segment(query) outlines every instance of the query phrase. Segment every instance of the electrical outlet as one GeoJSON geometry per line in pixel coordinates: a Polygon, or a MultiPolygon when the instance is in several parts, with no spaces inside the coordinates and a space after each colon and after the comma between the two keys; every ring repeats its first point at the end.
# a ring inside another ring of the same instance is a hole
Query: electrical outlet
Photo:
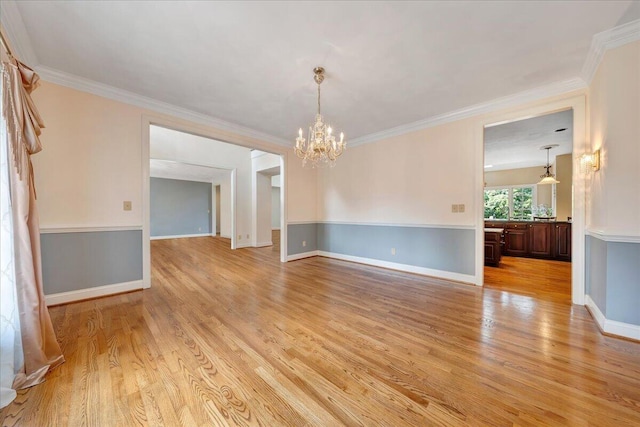
{"type": "Polygon", "coordinates": [[[132,209],[132,202],[130,201],[124,201],[123,204],[123,210],[126,211],[131,211],[132,209]]]}
{"type": "Polygon", "coordinates": [[[451,207],[451,212],[453,213],[457,213],[459,212],[459,208],[457,204],[452,204],[451,207]]]}
{"type": "Polygon", "coordinates": [[[238,235],[238,240],[241,240],[242,239],[242,235],[238,235]]]}
{"type": "Polygon", "coordinates": [[[458,212],[460,213],[464,213],[465,211],[465,204],[459,204],[458,207],[458,212]]]}
{"type": "Polygon", "coordinates": [[[198,231],[202,231],[202,228],[200,227],[199,226],[198,231]]]}
{"type": "Polygon", "coordinates": [[[247,234],[246,237],[248,240],[250,238],[250,234],[247,234]]]}
{"type": "Polygon", "coordinates": [[[391,248],[391,255],[395,256],[396,254],[396,250],[395,248],[391,248]]]}
{"type": "Polygon", "coordinates": [[[303,247],[306,247],[307,243],[306,241],[303,241],[302,244],[303,247]]]}

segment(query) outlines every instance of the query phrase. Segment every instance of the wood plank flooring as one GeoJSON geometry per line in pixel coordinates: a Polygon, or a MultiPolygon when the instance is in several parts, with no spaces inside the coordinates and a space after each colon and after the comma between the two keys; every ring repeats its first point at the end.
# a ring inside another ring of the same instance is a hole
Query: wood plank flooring
{"type": "Polygon", "coordinates": [[[567,262],[519,257],[503,256],[499,266],[484,266],[484,285],[486,289],[495,289],[530,296],[539,300],[556,301],[571,304],[571,263],[567,262]]]}
{"type": "Polygon", "coordinates": [[[50,308],[51,313],[67,362],[48,375],[46,383],[20,392],[15,402],[0,412],[0,424],[8,426],[127,426],[131,425],[202,426],[343,426],[508,426],[570,425],[619,426],[640,425],[640,344],[601,335],[584,307],[497,290],[479,288],[319,257],[281,264],[272,248],[230,250],[226,238],[201,238],[152,241],[152,289],[50,308]]]}

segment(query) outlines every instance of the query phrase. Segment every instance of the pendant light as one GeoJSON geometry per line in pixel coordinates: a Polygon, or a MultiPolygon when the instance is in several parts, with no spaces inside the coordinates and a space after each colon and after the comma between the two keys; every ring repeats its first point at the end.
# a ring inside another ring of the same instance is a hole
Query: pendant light
{"type": "Polygon", "coordinates": [[[547,150],[547,163],[544,167],[546,170],[545,174],[544,174],[539,177],[543,178],[538,182],[538,185],[556,184],[560,182],[555,179],[555,175],[550,173],[550,169],[551,167],[549,159],[549,151],[553,148],[558,147],[558,144],[550,145],[539,148],[542,150],[547,150]]]}

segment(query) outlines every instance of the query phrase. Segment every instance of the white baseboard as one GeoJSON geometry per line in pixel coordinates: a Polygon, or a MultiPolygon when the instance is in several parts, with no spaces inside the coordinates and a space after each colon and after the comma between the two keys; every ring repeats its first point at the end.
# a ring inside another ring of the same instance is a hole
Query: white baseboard
{"type": "Polygon", "coordinates": [[[601,331],[605,333],[636,340],[640,340],[640,325],[635,325],[607,319],[589,295],[585,295],[585,303],[601,331]]]}
{"type": "Polygon", "coordinates": [[[263,242],[257,243],[255,247],[260,247],[273,246],[273,243],[270,241],[266,241],[268,242],[263,242]]]}
{"type": "Polygon", "coordinates": [[[201,237],[216,236],[209,233],[202,233],[200,234],[176,235],[160,236],[152,236],[151,235],[150,240],[156,240],[171,239],[184,238],[201,237]]]}
{"type": "Polygon", "coordinates": [[[386,268],[396,270],[418,274],[466,283],[475,284],[476,280],[475,276],[426,268],[422,267],[391,262],[374,259],[360,257],[322,251],[318,251],[318,255],[326,257],[386,268]]]}
{"type": "Polygon", "coordinates": [[[594,319],[601,330],[604,331],[606,319],[604,315],[589,295],[585,295],[585,304],[594,319]]]}
{"type": "Polygon", "coordinates": [[[250,242],[242,243],[237,242],[236,245],[236,249],[251,247],[253,247],[251,243],[250,242]]]}
{"type": "Polygon", "coordinates": [[[272,231],[280,231],[281,230],[280,227],[276,227],[278,228],[272,228],[272,231]]]}
{"type": "Polygon", "coordinates": [[[287,256],[287,261],[292,261],[310,257],[317,256],[318,256],[318,251],[308,251],[310,252],[301,253],[290,255],[287,256]]]}
{"type": "Polygon", "coordinates": [[[45,295],[45,301],[48,306],[64,304],[89,299],[111,295],[130,291],[143,289],[145,287],[143,280],[137,280],[135,281],[113,284],[67,292],[45,295]]]}

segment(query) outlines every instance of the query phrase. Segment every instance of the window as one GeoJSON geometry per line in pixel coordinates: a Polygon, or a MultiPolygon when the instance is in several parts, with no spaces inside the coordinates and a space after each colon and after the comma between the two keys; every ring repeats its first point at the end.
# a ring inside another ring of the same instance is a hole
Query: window
{"type": "Polygon", "coordinates": [[[525,185],[523,186],[511,186],[486,188],[484,192],[484,215],[485,219],[525,219],[529,220],[533,219],[533,208],[536,204],[536,196],[535,185],[525,185]]]}

